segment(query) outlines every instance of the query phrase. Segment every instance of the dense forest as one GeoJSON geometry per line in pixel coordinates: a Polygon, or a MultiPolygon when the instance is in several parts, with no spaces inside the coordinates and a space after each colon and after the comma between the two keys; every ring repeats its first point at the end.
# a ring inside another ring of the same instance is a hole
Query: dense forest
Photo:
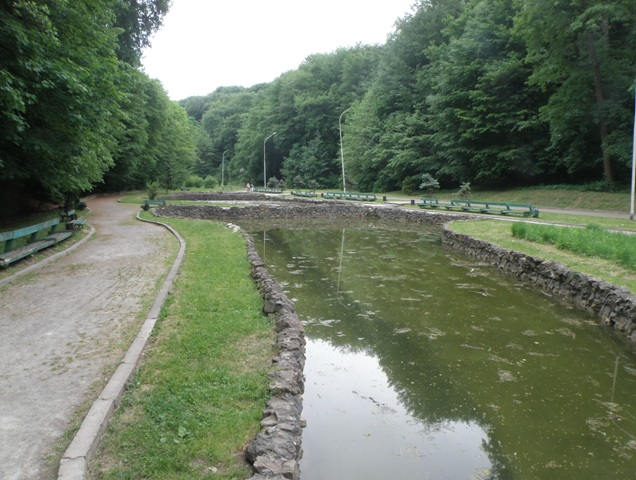
{"type": "Polygon", "coordinates": [[[248,88],[220,88],[205,97],[191,97],[180,102],[204,132],[198,136],[198,160],[194,172],[200,176],[217,175],[225,151],[225,166],[236,180],[263,184],[264,155],[267,159],[267,176],[285,180],[287,187],[317,186],[331,188],[342,187],[341,152],[344,157],[348,188],[364,191],[416,190],[424,173],[451,189],[467,181],[475,186],[502,187],[539,184],[585,183],[607,188],[628,183],[631,169],[636,67],[636,3],[632,0],[420,0],[408,16],[399,20],[385,45],[349,48],[308,57],[298,69],[283,74],[273,82],[248,88]]]}
{"type": "Polygon", "coordinates": [[[96,188],[119,190],[143,187],[152,180],[169,186],[182,184],[196,158],[196,129],[183,108],[169,98],[160,82],[150,78],[140,69],[140,57],[152,34],[160,25],[169,8],[169,0],[9,0],[0,3],[0,205],[5,215],[45,203],[62,204],[96,188]]]}
{"type": "Polygon", "coordinates": [[[217,186],[223,173],[226,183],[274,183],[283,179],[288,187],[342,188],[342,159],[346,167],[347,188],[363,191],[414,190],[426,174],[450,189],[469,181],[473,186],[496,187],[562,183],[593,184],[602,189],[627,184],[630,177],[636,69],[636,3],[632,0],[418,0],[406,17],[397,20],[384,45],[362,45],[309,56],[296,70],[285,72],[272,82],[248,87],[226,86],[206,95],[171,102],[160,82],[147,76],[139,64],[142,53],[170,7],[170,0],[10,0],[0,3],[0,209],[13,211],[32,202],[67,203],[87,192],[144,188],[150,182],[172,189],[185,185],[217,186]]]}

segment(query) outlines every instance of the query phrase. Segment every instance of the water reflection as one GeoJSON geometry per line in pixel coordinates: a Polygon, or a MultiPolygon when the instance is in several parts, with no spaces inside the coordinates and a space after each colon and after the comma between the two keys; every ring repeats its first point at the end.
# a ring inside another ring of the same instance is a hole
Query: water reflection
{"type": "Polygon", "coordinates": [[[301,465],[304,479],[439,478],[548,479],[577,478],[623,479],[636,477],[636,418],[631,407],[636,397],[636,357],[632,346],[600,327],[595,321],[501,276],[490,267],[442,249],[436,232],[404,231],[368,223],[358,228],[330,225],[315,229],[293,227],[269,229],[265,235],[268,267],[293,298],[310,340],[306,370],[307,386],[304,414],[309,422],[303,438],[305,457],[301,465]]]}
{"type": "Polygon", "coordinates": [[[380,365],[376,357],[359,352],[345,351],[321,339],[308,342],[306,375],[308,380],[304,400],[304,415],[308,423],[303,440],[305,454],[302,463],[302,476],[304,480],[323,479],[454,478],[488,478],[491,464],[482,446],[488,434],[475,423],[444,421],[433,423],[422,422],[407,411],[380,365]],[[462,460],[457,462],[458,454],[462,460]]]}

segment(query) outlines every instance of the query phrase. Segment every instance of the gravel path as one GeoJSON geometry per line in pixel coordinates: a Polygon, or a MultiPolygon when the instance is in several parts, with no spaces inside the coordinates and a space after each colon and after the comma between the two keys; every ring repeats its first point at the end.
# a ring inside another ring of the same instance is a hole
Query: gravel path
{"type": "Polygon", "coordinates": [[[56,478],[61,452],[60,436],[71,426],[78,409],[90,404],[107,381],[143,322],[159,279],[168,272],[172,258],[178,247],[174,238],[164,228],[134,220],[139,205],[118,204],[113,196],[92,199],[87,202],[91,212],[86,220],[97,230],[92,238],[74,251],[0,288],[0,480],[47,480],[56,478]]]}

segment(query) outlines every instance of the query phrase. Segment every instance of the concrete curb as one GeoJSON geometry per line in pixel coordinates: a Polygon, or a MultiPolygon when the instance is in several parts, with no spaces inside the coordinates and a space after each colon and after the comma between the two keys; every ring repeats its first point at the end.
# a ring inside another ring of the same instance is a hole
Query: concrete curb
{"type": "Polygon", "coordinates": [[[185,242],[178,232],[168,225],[157,221],[142,219],[138,213],[136,218],[141,221],[161,225],[172,233],[179,240],[180,248],[176,258],[153,304],[139,333],[135,339],[108,383],[90,409],[71,443],[61,459],[58,475],[58,480],[84,480],[88,471],[88,463],[95,452],[107,425],[114,412],[125,389],[126,384],[137,366],[150,335],[159,316],[160,311],[175,280],[185,255],[185,242]]]}

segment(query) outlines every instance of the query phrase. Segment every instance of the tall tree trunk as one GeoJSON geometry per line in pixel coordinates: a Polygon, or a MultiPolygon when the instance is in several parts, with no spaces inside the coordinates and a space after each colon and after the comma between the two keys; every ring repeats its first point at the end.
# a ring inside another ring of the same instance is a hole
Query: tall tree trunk
{"type": "Polygon", "coordinates": [[[614,179],[613,169],[611,159],[608,150],[607,142],[608,134],[608,123],[604,108],[604,99],[602,87],[602,82],[600,66],[596,50],[593,33],[588,31],[587,38],[594,75],[594,89],[597,106],[599,114],[599,125],[603,162],[604,176],[608,182],[613,183],[614,179]]]}

